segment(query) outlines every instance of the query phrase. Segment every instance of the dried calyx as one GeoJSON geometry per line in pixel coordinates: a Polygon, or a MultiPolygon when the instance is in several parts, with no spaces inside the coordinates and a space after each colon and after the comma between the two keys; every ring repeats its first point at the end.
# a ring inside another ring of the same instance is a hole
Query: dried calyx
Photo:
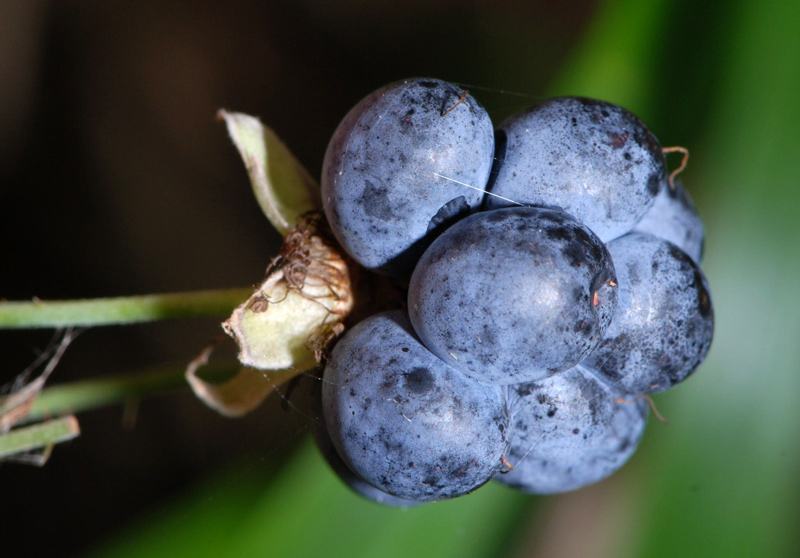
{"type": "Polygon", "coordinates": [[[223,325],[224,330],[239,344],[239,360],[245,365],[264,370],[273,370],[292,367],[304,370],[315,367],[323,357],[329,344],[343,329],[342,323],[353,307],[352,285],[348,264],[330,238],[323,216],[316,214],[305,214],[298,219],[297,226],[287,234],[279,255],[269,264],[266,277],[247,301],[238,307],[223,325]]]}

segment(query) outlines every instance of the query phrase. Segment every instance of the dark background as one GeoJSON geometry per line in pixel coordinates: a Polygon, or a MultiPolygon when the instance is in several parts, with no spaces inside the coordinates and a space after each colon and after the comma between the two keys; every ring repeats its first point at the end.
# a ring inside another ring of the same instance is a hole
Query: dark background
{"type": "MultiPolygon", "coordinates": [[[[280,242],[253,199],[243,166],[214,113],[221,107],[256,114],[282,138],[314,176],[318,176],[329,136],[348,109],[366,94],[388,82],[408,77],[431,76],[487,88],[471,90],[498,119],[537,100],[592,14],[593,2],[396,1],[392,2],[239,1],[214,3],[148,0],[136,2],[0,2],[0,282],[0,296],[9,299],[62,299],[247,286],[259,280],[280,242]]],[[[58,448],[44,470],[11,464],[0,466],[0,537],[4,547],[24,549],[34,555],[57,546],[60,555],[73,554],[124,523],[140,509],[169,499],[220,465],[245,458],[255,459],[267,472],[287,457],[306,430],[304,417],[280,409],[280,397],[273,397],[253,416],[233,422],[217,416],[185,391],[140,402],[134,429],[123,427],[120,407],[81,414],[82,437],[58,448]]],[[[80,335],[52,377],[52,384],[173,362],[185,364],[219,332],[218,319],[94,329],[80,335]]],[[[46,346],[52,332],[9,332],[0,334],[0,382],[10,381],[46,346]]]]}

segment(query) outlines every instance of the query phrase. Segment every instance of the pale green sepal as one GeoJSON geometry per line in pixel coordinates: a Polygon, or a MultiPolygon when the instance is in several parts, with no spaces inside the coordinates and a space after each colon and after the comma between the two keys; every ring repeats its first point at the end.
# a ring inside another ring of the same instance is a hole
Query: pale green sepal
{"type": "Polygon", "coordinates": [[[225,121],[230,136],[243,159],[257,200],[268,219],[281,235],[286,235],[295,224],[299,215],[322,208],[319,186],[272,130],[262,124],[258,118],[244,114],[220,110],[217,116],[225,121]]]}

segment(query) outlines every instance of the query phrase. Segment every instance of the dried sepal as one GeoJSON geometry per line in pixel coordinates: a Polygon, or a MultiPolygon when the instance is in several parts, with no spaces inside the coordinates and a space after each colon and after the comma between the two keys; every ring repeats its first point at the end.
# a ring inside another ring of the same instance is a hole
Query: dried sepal
{"type": "Polygon", "coordinates": [[[42,391],[47,381],[70,344],[79,333],[71,328],[66,330],[60,340],[51,344],[27,370],[20,374],[9,388],[9,393],[0,396],[0,461],[11,461],[39,466],[44,465],[51,454],[53,445],[77,437],[80,432],[77,419],[71,415],[30,424],[29,416],[35,401],[42,391]],[[39,375],[31,379],[35,369],[44,364],[44,368],[39,375]]]}
{"type": "Polygon", "coordinates": [[[262,124],[258,118],[244,114],[220,110],[217,117],[225,121],[229,134],[243,159],[258,203],[273,226],[283,235],[287,234],[300,216],[308,211],[317,210],[321,207],[321,202],[319,186],[273,131],[262,124]]]}
{"type": "Polygon", "coordinates": [[[7,395],[0,395],[0,433],[5,433],[18,424],[23,422],[27,419],[35,400],[44,388],[46,382],[52,373],[68,347],[78,334],[77,330],[70,328],[63,333],[59,342],[53,342],[50,348],[43,352],[31,366],[16,378],[7,395]],[[29,379],[35,369],[44,363],[43,371],[33,379],[29,379]]]}
{"type": "Polygon", "coordinates": [[[351,280],[348,262],[341,254],[326,232],[326,224],[320,213],[300,217],[296,227],[287,234],[279,255],[271,262],[265,279],[246,302],[235,309],[232,315],[222,326],[236,342],[240,350],[239,359],[242,364],[262,370],[275,370],[294,369],[296,373],[316,367],[323,356],[328,345],[343,329],[342,322],[352,309],[353,301],[351,280]]]}
{"type": "Polygon", "coordinates": [[[186,372],[186,378],[196,396],[208,406],[224,416],[232,418],[244,416],[259,406],[268,395],[273,392],[276,388],[296,374],[294,370],[290,369],[266,372],[243,366],[236,375],[224,382],[220,383],[209,382],[198,375],[198,369],[208,363],[209,356],[217,343],[207,346],[188,366],[186,372]]]}

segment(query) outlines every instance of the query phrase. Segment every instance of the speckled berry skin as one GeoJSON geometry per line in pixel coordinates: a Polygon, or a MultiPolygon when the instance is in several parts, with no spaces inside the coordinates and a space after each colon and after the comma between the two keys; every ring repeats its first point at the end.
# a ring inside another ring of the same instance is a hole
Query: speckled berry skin
{"type": "Polygon", "coordinates": [[[712,302],[707,281],[697,264],[674,244],[648,234],[631,233],[610,243],[609,248],[617,269],[619,286],[619,302],[613,321],[599,345],[581,365],[598,373],[618,389],[628,394],[643,394],[663,391],[682,381],[703,362],[711,345],[714,321],[712,302]]]}
{"type": "Polygon", "coordinates": [[[680,182],[675,182],[673,188],[668,184],[663,185],[652,206],[635,226],[632,232],[648,233],[672,242],[699,264],[701,263],[704,245],[704,228],[702,222],[688,193],[680,182]]]}
{"type": "Polygon", "coordinates": [[[479,381],[498,385],[534,381],[574,366],[599,342],[613,315],[616,303],[615,270],[606,247],[592,232],[573,217],[561,211],[534,207],[514,207],[478,213],[466,218],[445,231],[423,255],[411,278],[408,297],[409,315],[417,333],[429,349],[443,360],[479,381]]]}
{"type": "Polygon", "coordinates": [[[379,490],[351,471],[341,458],[331,440],[324,419],[324,415],[320,415],[314,429],[314,439],[318,448],[328,464],[336,475],[352,490],[364,498],[376,503],[392,507],[405,508],[419,506],[421,502],[396,497],[379,490]]]}
{"type": "Polygon", "coordinates": [[[331,440],[344,461],[352,471],[382,491],[403,498],[422,501],[444,500],[468,493],[489,481],[500,468],[507,448],[508,417],[502,390],[471,380],[439,359],[424,347],[414,334],[407,317],[400,310],[376,315],[358,324],[338,342],[325,369],[322,396],[324,414],[331,440]]]}
{"type": "Polygon", "coordinates": [[[621,467],[634,453],[645,428],[648,405],[642,400],[635,402],[620,402],[616,393],[590,373],[578,366],[539,382],[516,385],[509,388],[509,408],[512,419],[512,437],[509,460],[514,470],[494,478],[502,483],[531,494],[553,494],[574,490],[604,479],[621,467]]]}
{"type": "Polygon", "coordinates": [[[493,126],[487,113],[471,95],[461,100],[463,90],[445,82],[433,79],[412,79],[394,83],[376,91],[357,104],[340,123],[330,142],[324,159],[321,183],[324,209],[336,237],[349,254],[365,267],[390,276],[407,276],[431,239],[444,227],[480,207],[491,167],[494,148],[493,126]]]}
{"type": "Polygon", "coordinates": [[[485,203],[487,209],[514,205],[508,199],[521,204],[559,207],[578,218],[605,242],[629,232],[651,205],[665,177],[665,161],[659,142],[646,126],[633,114],[619,106],[601,101],[577,97],[561,97],[548,100],[509,119],[499,126],[497,162],[490,191],[485,203]]]}

